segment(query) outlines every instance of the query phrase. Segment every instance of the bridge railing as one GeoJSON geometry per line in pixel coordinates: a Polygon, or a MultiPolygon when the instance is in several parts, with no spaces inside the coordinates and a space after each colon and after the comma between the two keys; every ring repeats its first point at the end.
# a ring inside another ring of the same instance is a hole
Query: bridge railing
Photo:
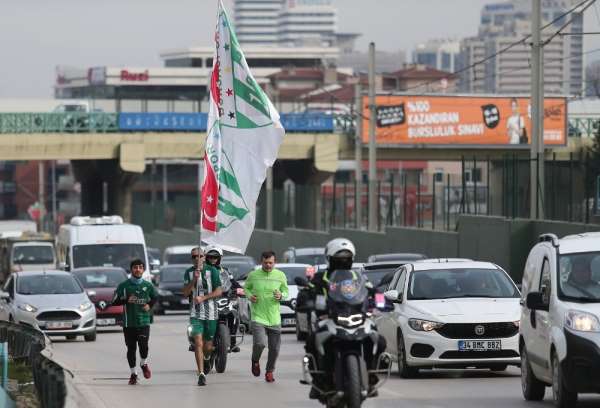
{"type": "MultiPolygon", "coordinates": [[[[62,133],[66,132],[81,133],[132,132],[163,132],[167,131],[178,132],[188,132],[207,131],[207,113],[179,113],[171,112],[149,113],[101,113],[67,112],[65,113],[0,113],[0,133],[62,133]]],[[[291,113],[289,114],[281,114],[281,122],[285,129],[289,132],[333,133],[339,126],[333,115],[321,113],[291,113]]]]}
{"type": "Polygon", "coordinates": [[[115,132],[119,131],[118,122],[118,114],[114,113],[94,113],[70,112],[68,113],[0,113],[0,133],[62,133],[66,132],[81,133],[98,133],[115,132]]]}

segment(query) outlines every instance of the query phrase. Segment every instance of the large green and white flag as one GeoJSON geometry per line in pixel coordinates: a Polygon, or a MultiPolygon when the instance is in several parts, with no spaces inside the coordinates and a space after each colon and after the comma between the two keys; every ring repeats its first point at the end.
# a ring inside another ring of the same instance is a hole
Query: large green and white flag
{"type": "Polygon", "coordinates": [[[217,245],[228,251],[244,253],[255,225],[256,202],[268,168],[274,163],[285,132],[280,123],[278,113],[251,73],[222,3],[219,0],[215,42],[216,46],[210,85],[210,102],[206,148],[204,182],[202,188],[202,241],[217,245]]]}

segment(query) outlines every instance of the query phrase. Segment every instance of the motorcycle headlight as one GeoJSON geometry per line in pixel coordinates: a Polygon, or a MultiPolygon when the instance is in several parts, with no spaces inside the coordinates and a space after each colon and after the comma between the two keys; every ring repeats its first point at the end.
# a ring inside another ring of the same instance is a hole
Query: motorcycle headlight
{"type": "Polygon", "coordinates": [[[572,330],[576,331],[587,332],[600,332],[600,322],[596,316],[592,314],[586,312],[574,310],[570,310],[566,313],[565,322],[565,326],[572,330]]]}
{"type": "Polygon", "coordinates": [[[229,300],[225,298],[220,298],[222,299],[218,299],[217,302],[218,307],[226,307],[228,305],[229,301],[229,300]]]}
{"type": "Polygon", "coordinates": [[[85,302],[84,302],[79,306],[79,310],[81,311],[85,311],[90,309],[93,305],[91,302],[87,301],[85,302]]]}
{"type": "Polygon", "coordinates": [[[347,327],[353,327],[358,326],[364,322],[364,316],[361,314],[353,314],[355,315],[345,316],[337,316],[336,321],[339,325],[347,327]]]}
{"type": "Polygon", "coordinates": [[[431,321],[419,319],[409,319],[408,323],[411,328],[416,331],[422,331],[429,332],[441,328],[444,324],[442,323],[431,321]]]}
{"type": "Polygon", "coordinates": [[[17,306],[20,310],[32,313],[36,312],[38,310],[36,307],[26,303],[24,304],[20,304],[17,306]]]}
{"type": "Polygon", "coordinates": [[[168,296],[172,296],[173,294],[173,292],[169,290],[161,289],[159,287],[158,292],[159,295],[164,297],[168,296]]]}

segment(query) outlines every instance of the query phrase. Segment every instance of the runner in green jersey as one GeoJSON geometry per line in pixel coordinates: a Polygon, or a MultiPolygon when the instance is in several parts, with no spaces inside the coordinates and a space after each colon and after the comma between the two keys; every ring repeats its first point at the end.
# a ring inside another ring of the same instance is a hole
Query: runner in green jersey
{"type": "Polygon", "coordinates": [[[151,319],[151,309],[157,299],[157,295],[153,284],[143,279],[142,276],[145,269],[145,265],[143,261],[139,259],[134,259],[130,265],[131,277],[120,284],[115,291],[112,302],[113,305],[124,305],[123,318],[123,331],[127,348],[127,358],[131,373],[129,381],[129,385],[136,385],[138,379],[136,369],[136,348],[139,344],[141,363],[141,367],[144,377],[148,380],[151,376],[151,372],[147,362],[149,348],[148,347],[151,319]]]}

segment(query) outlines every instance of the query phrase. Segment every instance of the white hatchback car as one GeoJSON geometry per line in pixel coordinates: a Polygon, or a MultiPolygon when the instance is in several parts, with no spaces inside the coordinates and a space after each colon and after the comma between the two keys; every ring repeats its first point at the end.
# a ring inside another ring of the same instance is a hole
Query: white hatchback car
{"type": "Polygon", "coordinates": [[[462,260],[453,262],[441,262],[435,260],[431,262],[413,262],[398,268],[385,293],[386,299],[393,303],[393,309],[377,314],[376,321],[379,332],[386,338],[388,351],[397,362],[400,375],[405,378],[414,377],[420,369],[438,367],[457,368],[487,368],[497,371],[505,370],[508,365],[518,365],[520,361],[518,350],[519,310],[520,294],[515,284],[504,270],[492,263],[462,260]]]}
{"type": "Polygon", "coordinates": [[[526,400],[542,400],[547,386],[551,386],[555,403],[559,408],[575,407],[579,393],[600,393],[600,232],[567,236],[559,240],[554,234],[540,235],[540,242],[532,248],[526,262],[523,279],[523,298],[520,331],[522,389],[526,400]]]}

